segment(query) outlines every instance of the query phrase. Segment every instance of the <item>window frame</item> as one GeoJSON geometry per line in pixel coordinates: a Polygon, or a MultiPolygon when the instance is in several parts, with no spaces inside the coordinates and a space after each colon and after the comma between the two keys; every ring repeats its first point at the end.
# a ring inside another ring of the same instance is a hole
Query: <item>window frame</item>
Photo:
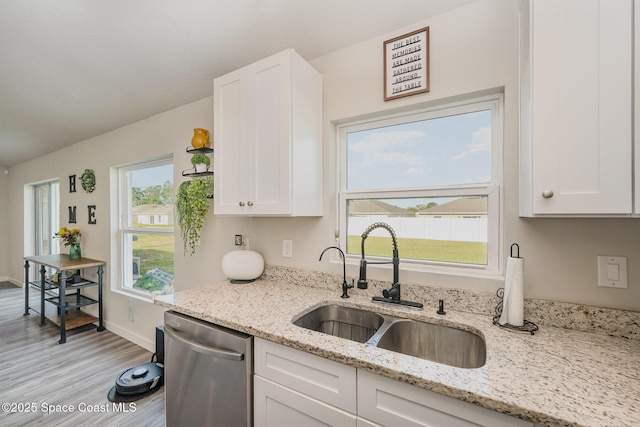
{"type": "MultiPolygon", "coordinates": [[[[117,182],[118,224],[117,235],[118,279],[112,286],[112,291],[149,302],[153,301],[152,295],[148,292],[136,289],[132,286],[126,286],[126,283],[132,283],[133,277],[133,271],[124,267],[130,264],[129,260],[133,258],[132,240],[126,237],[137,234],[174,236],[174,263],[175,261],[175,221],[172,229],[162,228],[148,228],[136,227],[128,224],[133,224],[132,195],[129,172],[160,166],[171,165],[175,168],[173,155],[165,155],[165,156],[121,166],[116,168],[117,182]]],[[[175,169],[173,174],[175,179],[175,169]]]]}
{"type": "Polygon", "coordinates": [[[36,255],[41,255],[60,254],[59,242],[55,240],[54,235],[60,228],[60,181],[57,179],[34,184],[32,185],[33,191],[34,213],[33,242],[34,248],[33,253],[36,255]],[[41,250],[43,249],[42,240],[38,237],[44,237],[45,230],[42,229],[42,225],[46,218],[50,232],[48,236],[49,250],[46,254],[41,250]],[[42,190],[47,187],[47,194],[46,199],[48,212],[45,215],[43,211],[43,203],[42,190]]]}
{"type": "MultiPolygon", "coordinates": [[[[338,166],[337,189],[338,196],[337,211],[337,241],[342,248],[347,248],[347,229],[348,215],[347,208],[349,200],[368,199],[416,198],[470,196],[487,196],[488,223],[487,238],[487,264],[483,265],[413,259],[401,258],[401,264],[406,270],[477,276],[497,275],[502,273],[503,231],[503,156],[504,96],[502,92],[490,95],[469,97],[465,100],[424,107],[377,115],[358,120],[339,123],[336,129],[338,166]],[[347,190],[348,169],[347,142],[347,133],[352,132],[384,127],[483,110],[491,110],[491,181],[486,183],[454,184],[436,186],[393,189],[347,190]]],[[[361,255],[345,254],[349,263],[357,263],[361,255]]],[[[384,261],[391,257],[379,257],[366,255],[368,259],[384,261]]]]}

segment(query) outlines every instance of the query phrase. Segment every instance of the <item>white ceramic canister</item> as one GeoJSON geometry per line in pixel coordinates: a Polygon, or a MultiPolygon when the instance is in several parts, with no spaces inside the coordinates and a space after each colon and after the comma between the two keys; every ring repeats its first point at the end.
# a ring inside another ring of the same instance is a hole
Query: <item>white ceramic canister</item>
{"type": "Polygon", "coordinates": [[[228,277],[232,283],[244,283],[251,282],[258,278],[264,272],[264,258],[257,252],[249,250],[236,250],[225,254],[222,260],[222,272],[228,277]]]}

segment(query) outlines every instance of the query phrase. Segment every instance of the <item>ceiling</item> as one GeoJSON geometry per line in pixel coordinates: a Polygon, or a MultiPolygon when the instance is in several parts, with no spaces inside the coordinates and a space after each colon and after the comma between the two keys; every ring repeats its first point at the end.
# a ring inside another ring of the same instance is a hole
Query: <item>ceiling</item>
{"type": "Polygon", "coordinates": [[[3,2],[0,22],[0,166],[9,167],[86,139],[211,95],[213,78],[288,48],[294,48],[300,55],[309,60],[467,4],[475,0],[138,0],[61,0],[51,1],[22,0],[3,2]]]}

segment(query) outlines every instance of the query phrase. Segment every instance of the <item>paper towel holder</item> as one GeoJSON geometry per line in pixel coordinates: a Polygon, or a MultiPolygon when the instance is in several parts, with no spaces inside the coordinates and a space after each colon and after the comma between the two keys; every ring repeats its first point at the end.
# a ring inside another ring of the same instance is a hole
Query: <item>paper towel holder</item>
{"type": "MultiPolygon", "coordinates": [[[[510,330],[514,331],[525,332],[529,332],[532,336],[539,328],[536,324],[525,319],[523,326],[516,326],[506,323],[501,325],[499,321],[503,311],[504,288],[499,288],[496,293],[496,294],[501,300],[495,308],[496,316],[493,317],[493,324],[499,327],[510,330]]],[[[510,248],[510,256],[513,258],[520,258],[520,249],[518,243],[513,243],[510,248]]]]}
{"type": "Polygon", "coordinates": [[[532,336],[540,328],[534,323],[525,319],[523,326],[515,326],[508,323],[502,324],[501,325],[499,321],[502,314],[504,293],[504,288],[499,288],[496,293],[496,294],[501,300],[495,309],[496,316],[493,317],[493,324],[499,327],[510,330],[514,331],[523,332],[529,332],[532,336]]]}
{"type": "Polygon", "coordinates": [[[519,246],[517,243],[513,243],[511,246],[510,251],[510,255],[513,259],[514,258],[520,258],[519,251],[519,246]],[[514,246],[515,248],[515,253],[516,253],[515,257],[514,256],[514,246]]]}

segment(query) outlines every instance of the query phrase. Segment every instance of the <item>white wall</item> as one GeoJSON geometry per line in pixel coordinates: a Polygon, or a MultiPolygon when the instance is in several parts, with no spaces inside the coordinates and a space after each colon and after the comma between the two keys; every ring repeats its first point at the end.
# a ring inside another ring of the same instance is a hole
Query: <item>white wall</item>
{"type": "MultiPolygon", "coordinates": [[[[83,233],[82,243],[83,256],[107,261],[105,278],[104,311],[107,328],[150,349],[154,348],[154,327],[163,323],[161,307],[110,291],[111,284],[117,279],[111,257],[116,250],[111,241],[114,231],[111,226],[110,198],[112,189],[110,185],[110,168],[171,153],[174,157],[174,180],[176,187],[183,179],[180,172],[191,167],[189,155],[185,152],[195,127],[212,128],[212,98],[204,99],[149,118],[11,168],[9,178],[9,214],[11,251],[1,259],[8,259],[10,277],[22,283],[24,217],[22,212],[24,185],[57,177],[60,181],[61,226],[66,224],[68,206],[77,206],[77,225],[83,233]],[[68,176],[74,174],[80,176],[85,168],[94,169],[96,177],[96,190],[92,193],[85,193],[78,184],[77,193],[68,193],[68,176]],[[95,204],[97,224],[89,226],[86,205],[95,204]]],[[[178,234],[175,243],[175,282],[177,291],[224,279],[218,262],[223,254],[233,249],[234,234],[250,234],[251,221],[231,218],[215,218],[211,217],[206,225],[205,232],[195,255],[184,257],[181,239],[178,234]]],[[[2,185],[0,180],[0,196],[2,193],[2,185]]]]}
{"type": "MultiPolygon", "coordinates": [[[[319,218],[274,218],[242,219],[210,217],[206,223],[198,253],[192,257],[183,258],[181,241],[176,241],[175,279],[178,290],[213,282],[223,278],[219,263],[223,254],[233,249],[234,233],[249,236],[252,248],[262,253],[269,264],[341,273],[341,265],[318,261],[319,254],[326,246],[335,244],[336,212],[335,125],[340,122],[380,112],[411,108],[417,104],[435,103],[463,94],[504,88],[505,106],[504,143],[504,247],[518,241],[525,261],[525,296],[530,297],[640,310],[640,219],[522,219],[518,217],[518,102],[517,17],[519,2],[511,0],[481,0],[470,5],[311,61],[324,77],[324,216],[319,218]],[[383,102],[382,55],[383,41],[425,26],[430,26],[431,92],[383,102]],[[629,290],[598,288],[596,284],[596,255],[624,255],[629,259],[629,290]],[[293,258],[281,257],[282,239],[293,239],[293,258]]],[[[8,197],[2,198],[2,176],[0,180],[0,205],[9,205],[7,215],[0,209],[0,219],[8,218],[9,242],[0,246],[0,277],[4,259],[8,260],[8,275],[20,282],[22,277],[23,189],[25,184],[57,177],[61,180],[61,216],[66,219],[68,205],[78,205],[78,225],[83,229],[83,256],[111,261],[109,197],[109,167],[172,152],[175,160],[175,184],[182,182],[181,171],[190,167],[189,156],[184,152],[194,127],[212,128],[212,101],[209,97],[10,168],[8,197]],[[68,174],[81,174],[84,168],[94,168],[97,179],[97,190],[91,195],[81,192],[71,196],[67,191],[68,174]],[[97,204],[97,225],[86,225],[86,204],[97,204]],[[3,258],[3,246],[12,248],[3,258]]],[[[107,291],[105,313],[108,328],[150,348],[153,341],[154,327],[163,322],[160,308],[107,291]]],[[[401,270],[401,281],[422,283],[492,292],[501,285],[501,277],[458,276],[401,270]]],[[[370,266],[370,278],[391,279],[391,271],[370,266]]],[[[348,275],[357,276],[357,265],[348,265],[348,275]]],[[[108,267],[106,280],[108,289],[114,276],[108,267]]]]}

